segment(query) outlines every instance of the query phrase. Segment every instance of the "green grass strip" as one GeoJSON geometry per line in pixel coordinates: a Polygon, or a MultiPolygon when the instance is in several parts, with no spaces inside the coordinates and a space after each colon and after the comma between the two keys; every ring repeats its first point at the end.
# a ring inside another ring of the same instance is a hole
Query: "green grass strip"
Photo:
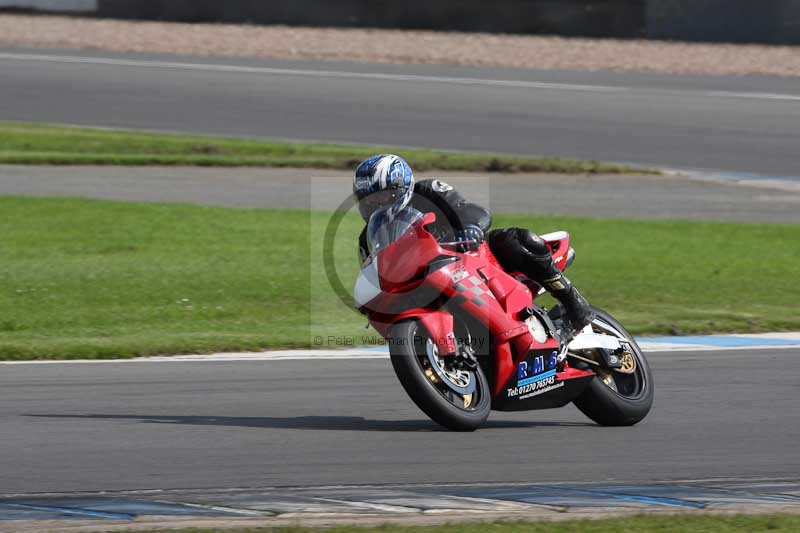
{"type": "MultiPolygon", "coordinates": [[[[237,529],[236,531],[249,532],[269,531],[275,533],[315,533],[322,531],[329,533],[520,533],[688,533],[696,532],[711,533],[792,532],[800,531],[800,516],[773,514],[771,515],[663,515],[655,516],[643,515],[621,518],[595,520],[589,519],[557,521],[523,522],[497,522],[469,523],[438,526],[404,526],[386,525],[378,527],[359,527],[351,526],[320,529],[316,528],[294,527],[237,529]]],[[[208,533],[222,529],[180,529],[175,533],[208,533]]]]}
{"type": "MultiPolygon", "coordinates": [[[[331,213],[319,211],[223,208],[188,205],[148,204],[65,198],[0,197],[0,258],[0,358],[99,358],[289,347],[313,347],[316,335],[324,339],[322,347],[361,344],[374,332],[364,329],[365,320],[338,300],[326,278],[321,249],[331,213]]],[[[544,232],[567,228],[572,234],[578,258],[568,272],[590,301],[610,311],[636,334],[679,334],[725,332],[753,332],[800,329],[800,283],[796,243],[800,241],[800,226],[701,222],[601,220],[583,218],[498,215],[495,226],[517,225],[544,232]]],[[[363,224],[352,212],[343,221],[333,243],[333,264],[345,287],[351,288],[358,269],[355,239],[363,224]]]]}
{"type": "Polygon", "coordinates": [[[352,146],[329,144],[315,144],[167,134],[20,123],[0,123],[0,164],[99,165],[162,165],[286,167],[352,170],[362,160],[376,153],[397,153],[414,162],[414,168],[419,171],[440,170],[494,172],[536,172],[578,174],[607,173],[655,173],[655,171],[602,162],[540,157],[521,157],[491,154],[472,154],[379,146],[352,146]]]}

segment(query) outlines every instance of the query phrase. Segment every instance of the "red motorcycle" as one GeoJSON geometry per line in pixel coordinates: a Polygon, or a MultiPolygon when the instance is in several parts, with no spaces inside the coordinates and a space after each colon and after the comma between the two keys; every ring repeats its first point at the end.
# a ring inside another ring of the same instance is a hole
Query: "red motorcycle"
{"type": "MultiPolygon", "coordinates": [[[[596,317],[587,327],[572,336],[563,329],[560,304],[548,312],[534,301],[545,290],[521,273],[504,271],[484,242],[476,252],[456,253],[457,242],[439,242],[426,227],[436,221],[436,215],[408,208],[391,218],[381,209],[371,217],[367,232],[371,255],[364,264],[355,285],[356,305],[389,344],[392,365],[400,382],[415,404],[438,424],[453,430],[475,430],[487,420],[490,410],[509,411],[557,408],[572,402],[595,423],[610,426],[632,425],[642,420],[651,408],[654,391],[651,370],[634,338],[609,313],[595,307],[596,317]]],[[[575,258],[568,233],[564,231],[543,235],[558,267],[563,271],[575,258]]]]}

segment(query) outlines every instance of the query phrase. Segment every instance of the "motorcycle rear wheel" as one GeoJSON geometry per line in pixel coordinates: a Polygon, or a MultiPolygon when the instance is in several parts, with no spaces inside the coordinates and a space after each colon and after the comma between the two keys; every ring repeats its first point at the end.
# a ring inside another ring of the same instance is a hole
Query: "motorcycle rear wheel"
{"type": "Polygon", "coordinates": [[[622,374],[610,371],[606,371],[592,380],[586,390],[573,403],[590,419],[603,426],[632,426],[644,419],[650,411],[654,397],[654,383],[652,373],[646,359],[632,335],[609,313],[599,308],[592,306],[597,318],[592,323],[592,328],[595,333],[610,334],[625,341],[629,344],[636,368],[632,374],[622,374]]]}
{"type": "Polygon", "coordinates": [[[488,381],[480,366],[472,370],[454,368],[431,351],[434,347],[425,328],[418,320],[400,321],[391,328],[391,336],[394,341],[390,345],[390,354],[393,367],[401,384],[414,403],[435,422],[448,429],[458,431],[473,431],[482,425],[488,418],[491,407],[491,399],[488,381]],[[463,391],[466,387],[473,392],[465,394],[458,393],[459,388],[463,391]],[[431,358],[437,362],[438,369],[431,364],[431,358]]]}

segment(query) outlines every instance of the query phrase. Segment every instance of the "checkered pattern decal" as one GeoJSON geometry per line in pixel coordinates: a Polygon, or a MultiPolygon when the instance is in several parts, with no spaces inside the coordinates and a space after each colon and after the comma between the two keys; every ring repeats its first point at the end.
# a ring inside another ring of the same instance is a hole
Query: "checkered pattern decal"
{"type": "Polygon", "coordinates": [[[458,293],[450,300],[455,304],[460,305],[470,300],[474,305],[481,306],[486,304],[486,299],[495,299],[493,293],[486,288],[483,280],[473,275],[462,280],[454,286],[458,293]]]}

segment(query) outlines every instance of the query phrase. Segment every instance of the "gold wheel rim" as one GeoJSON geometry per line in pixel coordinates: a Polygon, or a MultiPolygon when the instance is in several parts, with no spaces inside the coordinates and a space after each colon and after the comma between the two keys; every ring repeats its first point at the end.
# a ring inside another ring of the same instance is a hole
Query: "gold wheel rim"
{"type": "Polygon", "coordinates": [[[621,366],[619,372],[626,374],[630,374],[634,373],[637,367],[635,358],[631,352],[627,351],[621,356],[621,366]]]}
{"type": "Polygon", "coordinates": [[[615,391],[617,390],[616,384],[614,380],[612,372],[604,369],[597,369],[597,376],[606,386],[615,391]]]}
{"type": "Polygon", "coordinates": [[[463,405],[465,409],[469,408],[472,404],[473,396],[473,394],[467,394],[462,397],[463,399],[463,405]]]}

